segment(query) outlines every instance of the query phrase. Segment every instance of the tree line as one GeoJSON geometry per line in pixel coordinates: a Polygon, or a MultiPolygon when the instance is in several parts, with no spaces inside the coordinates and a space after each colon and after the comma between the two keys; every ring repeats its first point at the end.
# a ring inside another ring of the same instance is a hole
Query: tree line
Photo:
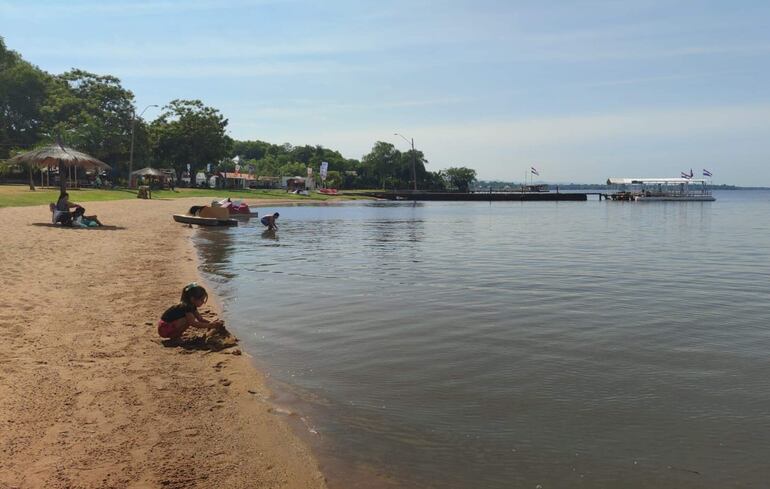
{"type": "Polygon", "coordinates": [[[240,141],[227,136],[228,121],[218,109],[208,106],[199,100],[175,99],[163,106],[154,120],[145,121],[137,113],[134,94],[123,86],[117,77],[73,69],[61,74],[50,74],[23,59],[19,53],[8,49],[0,36],[0,160],[57,140],[100,159],[112,167],[114,180],[127,182],[132,141],[134,170],[146,166],[173,169],[178,180],[190,167],[193,178],[198,171],[233,172],[237,163],[242,171],[261,177],[304,176],[310,167],[317,175],[322,162],[328,162],[327,186],[342,188],[362,188],[403,189],[413,187],[413,165],[418,188],[425,190],[467,190],[476,179],[476,171],[465,167],[453,167],[446,170],[428,171],[425,166],[428,161],[420,150],[399,151],[392,143],[376,141],[371,151],[359,160],[346,158],[337,151],[317,145],[274,144],[260,140],[240,141]]]}

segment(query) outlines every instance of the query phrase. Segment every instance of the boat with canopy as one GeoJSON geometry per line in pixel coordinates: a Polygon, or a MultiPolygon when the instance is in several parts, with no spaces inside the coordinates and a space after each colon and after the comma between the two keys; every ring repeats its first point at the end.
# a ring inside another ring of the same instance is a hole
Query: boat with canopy
{"type": "Polygon", "coordinates": [[[616,192],[608,195],[609,199],[616,201],[716,201],[707,185],[708,181],[705,179],[683,178],[609,178],[606,184],[615,188],[616,192]]]}

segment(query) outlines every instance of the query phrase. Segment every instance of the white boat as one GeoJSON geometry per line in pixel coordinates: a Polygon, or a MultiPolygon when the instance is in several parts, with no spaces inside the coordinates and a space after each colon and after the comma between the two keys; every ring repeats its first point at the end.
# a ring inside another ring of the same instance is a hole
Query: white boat
{"type": "Polygon", "coordinates": [[[616,187],[617,191],[608,195],[609,199],[617,201],[716,201],[707,186],[707,180],[703,179],[683,178],[608,178],[607,185],[616,187]]]}

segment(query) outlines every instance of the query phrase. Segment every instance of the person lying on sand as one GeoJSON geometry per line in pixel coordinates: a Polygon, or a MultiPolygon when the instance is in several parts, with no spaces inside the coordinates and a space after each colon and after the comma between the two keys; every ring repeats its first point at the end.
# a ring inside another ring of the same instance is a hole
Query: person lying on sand
{"type": "Polygon", "coordinates": [[[158,325],[158,333],[162,338],[178,339],[190,327],[205,329],[222,329],[224,325],[223,321],[219,319],[212,321],[203,318],[198,311],[199,307],[206,303],[208,296],[206,289],[194,282],[184,286],[181,296],[180,302],[168,308],[162,315],[158,325]]]}
{"type": "Polygon", "coordinates": [[[85,227],[92,227],[103,226],[96,215],[86,216],[84,214],[86,210],[82,207],[78,206],[72,214],[73,224],[78,226],[85,227]]]}

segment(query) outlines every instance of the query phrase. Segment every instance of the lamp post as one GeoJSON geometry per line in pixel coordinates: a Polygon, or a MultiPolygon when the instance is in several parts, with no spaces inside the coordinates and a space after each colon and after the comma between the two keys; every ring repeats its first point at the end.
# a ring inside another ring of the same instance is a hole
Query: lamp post
{"type": "MultiPolygon", "coordinates": [[[[129,159],[129,173],[128,177],[129,183],[129,189],[131,186],[131,175],[133,168],[134,141],[135,137],[135,124],[137,119],[135,110],[134,109],[132,118],[131,129],[130,156],[129,159]]],[[[151,107],[159,107],[155,104],[150,104],[143,109],[139,115],[140,118],[147,109],[151,107]]]]}
{"type": "Polygon", "coordinates": [[[415,162],[416,155],[414,149],[414,143],[413,138],[409,139],[402,135],[398,133],[394,133],[394,135],[398,136],[405,140],[406,142],[411,144],[412,156],[412,169],[413,187],[414,192],[417,190],[416,173],[416,160],[415,162]]]}

